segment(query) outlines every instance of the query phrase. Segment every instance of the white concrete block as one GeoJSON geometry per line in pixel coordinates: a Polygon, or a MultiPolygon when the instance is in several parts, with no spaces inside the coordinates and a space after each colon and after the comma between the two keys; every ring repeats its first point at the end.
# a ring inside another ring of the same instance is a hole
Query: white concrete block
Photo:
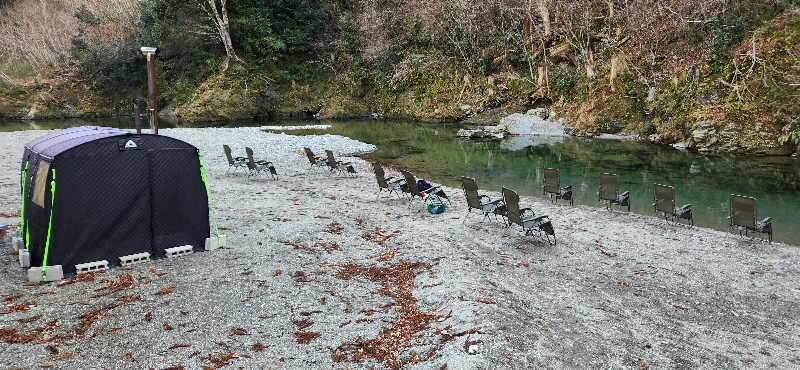
{"type": "Polygon", "coordinates": [[[190,245],[183,245],[185,246],[174,247],[165,249],[166,255],[168,258],[172,258],[181,256],[193,253],[193,247],[190,245]]]}
{"type": "Polygon", "coordinates": [[[19,249],[18,252],[18,259],[20,264],[22,268],[26,268],[30,267],[30,254],[28,250],[24,249],[19,249]]]}
{"type": "Polygon", "coordinates": [[[123,267],[146,262],[150,261],[150,253],[146,252],[141,252],[143,253],[139,253],[120,257],[120,263],[123,267]]]}
{"type": "Polygon", "coordinates": [[[63,279],[63,271],[61,265],[56,265],[52,266],[47,266],[45,269],[43,275],[42,267],[32,267],[28,269],[27,274],[28,280],[29,282],[56,281],[63,279]]]}
{"type": "Polygon", "coordinates": [[[85,263],[77,264],[75,265],[76,273],[91,272],[91,271],[108,270],[108,260],[100,260],[102,261],[97,261],[85,263]]]}
{"type": "Polygon", "coordinates": [[[219,241],[218,243],[217,237],[212,235],[210,238],[206,238],[205,241],[205,250],[207,251],[219,248],[226,246],[226,236],[224,235],[220,235],[219,241]]]}

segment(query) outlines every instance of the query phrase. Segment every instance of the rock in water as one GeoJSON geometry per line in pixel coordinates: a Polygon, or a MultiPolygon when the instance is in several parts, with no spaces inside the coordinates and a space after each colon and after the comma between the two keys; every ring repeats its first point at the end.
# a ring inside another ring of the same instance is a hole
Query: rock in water
{"type": "Polygon", "coordinates": [[[538,116],[516,113],[503,118],[497,126],[512,135],[533,135],[556,136],[566,136],[563,126],[559,124],[547,121],[538,116]]]}
{"type": "Polygon", "coordinates": [[[496,126],[485,126],[480,128],[472,130],[466,129],[462,129],[458,131],[457,136],[462,137],[473,139],[504,139],[504,132],[496,126]]]}

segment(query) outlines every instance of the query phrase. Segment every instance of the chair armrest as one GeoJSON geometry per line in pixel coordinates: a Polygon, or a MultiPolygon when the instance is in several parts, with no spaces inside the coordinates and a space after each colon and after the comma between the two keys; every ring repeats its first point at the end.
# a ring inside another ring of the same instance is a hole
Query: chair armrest
{"type": "Polygon", "coordinates": [[[420,191],[420,193],[426,193],[424,194],[435,192],[439,192],[437,191],[441,190],[441,186],[437,185],[434,185],[429,188],[423,191],[420,191]]]}
{"type": "Polygon", "coordinates": [[[761,224],[771,224],[772,220],[772,217],[767,217],[760,221],[758,222],[761,224]]]}
{"type": "Polygon", "coordinates": [[[570,186],[561,187],[560,190],[562,190],[571,191],[573,187],[573,186],[570,185],[570,186]]]}
{"type": "Polygon", "coordinates": [[[619,195],[622,197],[629,197],[630,191],[626,191],[621,194],[619,195]]]}
{"type": "Polygon", "coordinates": [[[686,204],[682,206],[677,209],[692,209],[690,208],[694,205],[690,204],[686,204]]]}

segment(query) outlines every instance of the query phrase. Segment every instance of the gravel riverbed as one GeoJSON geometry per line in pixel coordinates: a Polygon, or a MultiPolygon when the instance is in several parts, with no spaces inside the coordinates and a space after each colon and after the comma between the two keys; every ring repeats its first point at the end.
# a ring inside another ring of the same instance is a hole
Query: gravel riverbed
{"type": "MultiPolygon", "coordinates": [[[[475,215],[465,221],[466,207],[461,189],[445,188],[453,203],[442,215],[430,215],[420,203],[379,194],[369,164],[351,155],[374,150],[374,146],[336,135],[295,136],[267,133],[258,128],[162,129],[162,133],[197,145],[204,159],[214,204],[214,222],[228,238],[224,249],[137,265],[48,284],[25,284],[23,272],[6,244],[0,252],[0,367],[7,368],[286,368],[408,368],[412,369],[525,368],[800,368],[800,247],[740,237],[709,229],[671,224],[662,219],[584,206],[553,205],[541,199],[523,197],[520,203],[552,218],[558,238],[556,247],[475,215]],[[241,156],[246,145],[276,164],[279,180],[228,173],[221,144],[228,144],[241,156]],[[356,165],[357,176],[331,176],[320,170],[311,171],[301,149],[306,146],[319,153],[328,148],[356,165]]],[[[0,132],[0,223],[17,223],[19,210],[19,161],[25,144],[45,131],[0,132]]],[[[500,189],[485,189],[493,199],[500,189]]]]}

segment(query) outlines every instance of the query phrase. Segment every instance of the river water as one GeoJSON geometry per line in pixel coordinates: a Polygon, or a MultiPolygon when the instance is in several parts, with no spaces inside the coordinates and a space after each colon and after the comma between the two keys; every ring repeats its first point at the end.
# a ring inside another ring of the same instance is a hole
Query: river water
{"type": "MultiPolygon", "coordinates": [[[[499,191],[501,186],[509,187],[524,195],[542,197],[543,168],[551,167],[560,169],[562,186],[572,185],[575,192],[575,203],[601,207],[597,199],[598,175],[604,172],[617,173],[620,191],[631,191],[632,212],[653,215],[653,185],[657,183],[674,186],[678,206],[691,202],[696,225],[728,230],[729,200],[730,193],[757,197],[758,218],[773,216],[776,240],[800,246],[800,160],[786,157],[709,156],[678,151],[664,146],[636,142],[598,139],[532,137],[516,137],[500,141],[468,141],[456,137],[457,125],[435,125],[401,121],[371,121],[334,121],[328,133],[341,135],[376,145],[379,149],[362,157],[409,169],[419,176],[454,187],[460,187],[460,176],[474,177],[482,190],[499,191]]],[[[19,130],[37,128],[48,129],[87,124],[132,128],[130,120],[64,120],[44,122],[0,122],[0,131],[19,130]]],[[[279,122],[268,125],[314,124],[317,122],[279,122]]],[[[317,129],[289,132],[302,135],[320,133],[317,129]]],[[[266,125],[264,123],[236,123],[228,126],[266,125]]]]}

